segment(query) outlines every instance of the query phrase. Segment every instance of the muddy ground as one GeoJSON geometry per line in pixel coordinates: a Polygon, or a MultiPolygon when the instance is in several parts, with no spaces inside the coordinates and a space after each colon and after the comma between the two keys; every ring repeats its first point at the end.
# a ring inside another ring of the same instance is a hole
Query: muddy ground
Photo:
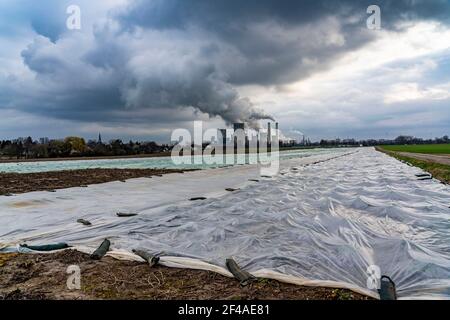
{"type": "Polygon", "coordinates": [[[171,173],[181,173],[188,170],[156,169],[91,169],[73,170],[33,173],[0,173],[0,195],[24,193],[34,191],[46,191],[73,187],[77,187],[114,181],[122,181],[134,178],[156,176],[171,173]]]}
{"type": "Polygon", "coordinates": [[[273,280],[259,279],[250,285],[243,287],[234,279],[225,277],[213,272],[171,268],[159,266],[151,268],[145,263],[121,261],[106,257],[99,261],[91,260],[88,255],[72,250],[68,250],[50,254],[0,254],[0,300],[39,300],[43,299],[62,300],[132,299],[169,300],[181,299],[194,300],[198,299],[215,300],[222,299],[226,300],[269,299],[304,300],[364,300],[369,298],[347,290],[339,289],[305,287],[282,283],[273,280]],[[67,290],[67,267],[74,264],[81,268],[81,290],[67,290]]]}

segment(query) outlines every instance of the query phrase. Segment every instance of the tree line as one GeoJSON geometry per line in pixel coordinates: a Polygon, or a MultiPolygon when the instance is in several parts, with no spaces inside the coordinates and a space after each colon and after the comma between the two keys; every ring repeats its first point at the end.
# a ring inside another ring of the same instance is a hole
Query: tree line
{"type": "Polygon", "coordinates": [[[318,143],[311,144],[323,147],[338,146],[367,146],[390,145],[406,145],[429,144],[445,144],[450,143],[449,137],[446,135],[441,138],[437,137],[433,139],[426,139],[409,136],[402,135],[394,139],[370,139],[364,140],[346,139],[322,140],[318,143]]]}
{"type": "Polygon", "coordinates": [[[121,156],[159,153],[170,151],[169,145],[161,145],[153,141],[147,142],[136,142],[130,141],[126,143],[119,139],[112,140],[107,143],[103,143],[100,141],[89,140],[87,143],[84,138],[72,136],[64,139],[58,140],[41,139],[41,141],[34,140],[30,137],[20,138],[13,140],[2,140],[0,143],[0,157],[4,158],[25,159],[51,158],[70,157],[108,156],[121,156]]]}

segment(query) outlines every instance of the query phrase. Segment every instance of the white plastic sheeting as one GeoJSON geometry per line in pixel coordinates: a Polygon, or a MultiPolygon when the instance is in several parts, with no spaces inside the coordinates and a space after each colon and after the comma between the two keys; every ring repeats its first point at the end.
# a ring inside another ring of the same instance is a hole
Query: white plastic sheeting
{"type": "Polygon", "coordinates": [[[20,243],[36,244],[66,242],[84,251],[91,251],[106,237],[112,241],[112,256],[128,259],[137,259],[129,252],[135,248],[163,254],[161,261],[164,265],[212,270],[230,276],[224,268],[226,258],[232,257],[246,270],[257,276],[264,276],[298,284],[343,287],[377,297],[376,290],[367,289],[368,266],[376,265],[396,282],[399,298],[450,298],[450,188],[434,180],[418,181],[414,174],[422,172],[418,168],[410,167],[372,149],[359,149],[355,152],[330,150],[327,154],[283,161],[280,174],[271,178],[258,178],[258,168],[254,166],[242,166],[170,175],[159,178],[130,180],[125,183],[119,182],[60,190],[55,193],[37,192],[10,197],[0,197],[0,246],[13,250],[20,243]],[[137,217],[121,218],[114,215],[118,212],[139,212],[137,217]],[[88,227],[75,223],[78,218],[90,219],[94,226],[88,227]],[[185,200],[198,196],[208,196],[206,201],[190,202],[185,200]],[[223,190],[228,187],[241,189],[231,193],[223,190]],[[247,181],[257,178],[259,182],[247,181]]]}
{"type": "MultiPolygon", "coordinates": [[[[217,164],[212,156],[205,155],[178,157],[181,163],[177,164],[169,157],[149,157],[127,158],[97,159],[82,160],[74,158],[73,160],[39,161],[7,162],[0,164],[0,172],[26,173],[69,170],[104,168],[133,169],[158,168],[177,169],[202,169],[220,167],[226,166],[235,162],[235,155],[228,154],[223,164],[217,164]]],[[[279,153],[280,159],[285,159],[298,158],[321,155],[330,152],[326,149],[319,148],[315,149],[308,149],[286,150],[279,153]]],[[[247,163],[257,163],[258,154],[250,153],[245,158],[247,163]]]]}

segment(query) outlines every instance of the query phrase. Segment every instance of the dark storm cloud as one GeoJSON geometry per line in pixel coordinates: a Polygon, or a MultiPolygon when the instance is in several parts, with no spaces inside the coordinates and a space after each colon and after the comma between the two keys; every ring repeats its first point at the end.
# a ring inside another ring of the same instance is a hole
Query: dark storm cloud
{"type": "Polygon", "coordinates": [[[206,32],[204,36],[213,38],[223,45],[222,50],[228,50],[228,54],[236,59],[221,61],[220,53],[214,52],[210,54],[219,68],[228,75],[230,84],[262,84],[266,85],[287,83],[307,76],[316,70],[325,69],[332,58],[366,43],[374,35],[367,32],[362,19],[348,20],[356,11],[359,18],[365,16],[366,6],[359,4],[355,7],[349,4],[336,1],[285,1],[261,0],[238,1],[232,0],[204,1],[196,0],[190,1],[166,0],[147,1],[137,0],[123,13],[118,17],[125,30],[133,31],[137,27],[160,30],[189,30],[197,28],[206,32]],[[343,39],[332,39],[343,35],[343,39]]]}
{"type": "Polygon", "coordinates": [[[366,7],[374,4],[379,5],[383,12],[383,16],[390,24],[394,20],[420,18],[443,19],[449,19],[449,0],[383,0],[379,1],[367,0],[262,0],[217,0],[213,1],[197,0],[156,0],[152,1],[142,0],[134,0],[124,13],[118,16],[129,28],[138,25],[153,28],[185,28],[193,23],[202,25],[222,32],[226,34],[236,25],[245,25],[249,23],[272,19],[282,23],[294,25],[308,23],[330,14],[365,16],[366,7]]]}
{"type": "MultiPolygon", "coordinates": [[[[127,121],[159,121],[155,114],[172,116],[181,110],[197,110],[213,117],[219,116],[227,122],[242,121],[254,121],[269,117],[253,105],[250,99],[240,96],[236,87],[243,84],[278,85],[300,80],[318,71],[326,69],[339,57],[370,42],[377,35],[365,27],[366,8],[373,1],[336,1],[214,0],[160,0],[146,1],[141,0],[133,2],[113,16],[113,21],[95,28],[93,37],[62,35],[58,29],[40,20],[32,24],[37,32],[56,43],[38,37],[22,53],[23,61],[36,75],[36,83],[25,85],[18,80],[16,106],[27,111],[65,119],[118,122],[117,114],[128,113],[127,121]],[[143,115],[142,110],[152,109],[153,113],[143,115]],[[173,110],[167,114],[160,110],[173,110]]],[[[380,2],[383,12],[383,26],[394,28],[399,21],[411,19],[447,19],[449,11],[449,1],[398,0],[380,2]]]]}
{"type": "Polygon", "coordinates": [[[448,20],[450,16],[450,6],[448,0],[391,0],[387,1],[359,0],[343,0],[339,1],[323,0],[285,0],[281,1],[269,0],[218,0],[214,1],[194,0],[189,1],[179,0],[157,0],[153,1],[135,0],[119,18],[125,29],[132,30],[139,27],[161,30],[199,28],[207,31],[238,51],[245,67],[241,68],[226,67],[230,82],[236,84],[283,84],[305,77],[318,70],[326,69],[333,60],[342,54],[359,47],[373,39],[374,33],[365,29],[365,22],[368,16],[366,10],[369,5],[378,4],[382,10],[382,22],[384,28],[395,28],[398,22],[416,19],[427,19],[448,20]],[[343,42],[333,41],[333,31],[338,32],[342,37],[343,42]]]}

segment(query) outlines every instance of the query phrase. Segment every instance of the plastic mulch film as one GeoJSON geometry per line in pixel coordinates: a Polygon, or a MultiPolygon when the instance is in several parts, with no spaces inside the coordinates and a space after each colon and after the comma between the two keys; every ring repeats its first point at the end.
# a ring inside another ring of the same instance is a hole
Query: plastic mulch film
{"type": "Polygon", "coordinates": [[[117,182],[60,190],[54,193],[36,192],[8,197],[0,197],[0,247],[4,250],[17,250],[20,243],[41,244],[66,242],[81,250],[91,252],[106,238],[110,239],[113,251],[107,254],[124,259],[140,259],[131,253],[131,249],[142,249],[161,256],[160,263],[168,266],[211,270],[230,276],[225,267],[226,258],[233,257],[243,269],[255,275],[303,285],[341,287],[377,297],[377,289],[370,285],[371,269],[394,279],[399,299],[430,298],[450,298],[450,187],[435,180],[419,181],[415,175],[421,173],[420,169],[408,166],[368,147],[350,152],[335,150],[319,155],[281,161],[280,174],[270,177],[259,177],[257,166],[241,166],[130,180],[125,183],[117,182]],[[139,214],[131,217],[117,217],[116,212],[134,212],[139,214]],[[91,221],[91,227],[76,222],[81,218],[91,221]],[[204,201],[188,201],[193,197],[206,197],[204,201]],[[225,188],[235,188],[234,192],[226,192],[225,188]]]}

